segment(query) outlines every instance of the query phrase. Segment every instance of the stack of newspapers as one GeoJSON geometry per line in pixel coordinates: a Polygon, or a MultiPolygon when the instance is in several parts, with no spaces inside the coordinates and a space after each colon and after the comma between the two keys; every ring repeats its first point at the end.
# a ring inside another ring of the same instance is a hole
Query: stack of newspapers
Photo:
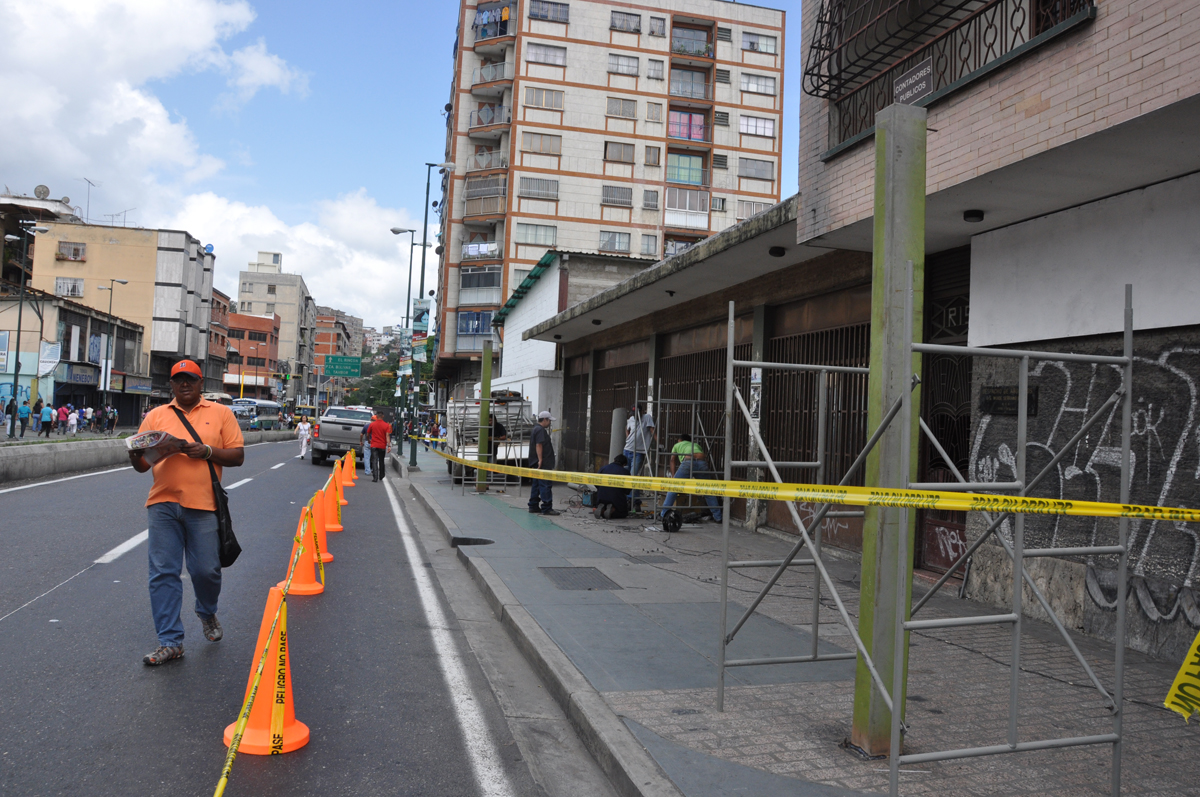
{"type": "Polygon", "coordinates": [[[152,465],[170,456],[180,452],[184,441],[164,431],[148,431],[125,439],[125,443],[128,450],[141,452],[145,461],[152,465]]]}

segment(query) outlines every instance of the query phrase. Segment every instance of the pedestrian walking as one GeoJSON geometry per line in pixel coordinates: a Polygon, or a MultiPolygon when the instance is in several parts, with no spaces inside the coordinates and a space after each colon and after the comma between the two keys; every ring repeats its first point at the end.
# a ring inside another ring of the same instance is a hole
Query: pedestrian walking
{"type": "Polygon", "coordinates": [[[84,410],[84,423],[85,427],[88,431],[92,431],[94,428],[93,421],[94,423],[94,408],[89,404],[84,410]]]}
{"type": "Polygon", "coordinates": [[[69,413],[68,405],[65,403],[60,405],[57,411],[57,425],[60,436],[65,435],[67,425],[67,421],[69,413]]]}
{"type": "Polygon", "coordinates": [[[152,614],[158,638],[158,648],[142,658],[145,664],[153,667],[183,656],[184,630],[181,615],[183,596],[181,573],[185,558],[195,597],[195,611],[200,620],[205,638],[214,643],[224,636],[217,614],[222,575],[219,552],[217,509],[209,467],[211,463],[219,480],[224,467],[240,467],[244,460],[244,441],[236,419],[229,407],[201,398],[202,371],[193,360],[181,360],[172,368],[170,380],[173,400],[149,412],[139,431],[164,431],[183,441],[180,454],[171,455],[151,465],[140,451],[130,451],[131,464],[139,474],[153,469],[153,482],[146,505],[149,518],[149,590],[152,614]],[[188,424],[201,440],[196,442],[188,424]]]}
{"type": "Polygon", "coordinates": [[[68,416],[68,434],[73,437],[76,436],[78,427],[79,415],[77,410],[72,410],[68,416]]]}
{"type": "Polygon", "coordinates": [[[298,457],[302,459],[311,454],[311,438],[312,426],[308,421],[307,416],[304,416],[299,424],[296,424],[295,433],[300,443],[300,453],[298,457]]]}
{"type": "Polygon", "coordinates": [[[43,431],[47,438],[50,438],[55,416],[55,412],[50,404],[46,403],[41,410],[41,419],[39,435],[43,431]]]}
{"type": "Polygon", "coordinates": [[[368,426],[371,451],[371,473],[373,482],[382,482],[386,476],[386,456],[390,451],[392,428],[390,424],[377,416],[376,415],[368,426]]]}
{"type": "Polygon", "coordinates": [[[39,436],[41,429],[41,412],[44,405],[43,399],[39,398],[32,408],[32,423],[35,436],[39,436]]]}
{"type": "Polygon", "coordinates": [[[107,427],[107,433],[110,435],[114,434],[119,418],[119,413],[117,409],[110,406],[108,410],[107,427]]]}
{"type": "MultiPolygon", "coordinates": [[[[533,426],[530,437],[528,467],[542,470],[553,470],[555,466],[555,454],[549,431],[550,424],[556,419],[547,411],[542,411],[538,417],[537,423],[533,426]]],[[[562,514],[553,508],[552,484],[549,480],[533,479],[528,506],[528,512],[546,515],[557,515],[562,514]]]]}
{"type": "Polygon", "coordinates": [[[25,400],[17,411],[20,428],[20,438],[23,438],[29,422],[32,411],[28,400],[25,400]]]}
{"type": "Polygon", "coordinates": [[[438,429],[438,438],[439,436],[441,450],[445,452],[447,445],[447,429],[444,423],[440,423],[438,429]]]}
{"type": "Polygon", "coordinates": [[[16,426],[16,418],[18,407],[15,397],[10,399],[4,410],[4,417],[3,422],[6,429],[8,438],[12,439],[15,438],[16,426]]]}

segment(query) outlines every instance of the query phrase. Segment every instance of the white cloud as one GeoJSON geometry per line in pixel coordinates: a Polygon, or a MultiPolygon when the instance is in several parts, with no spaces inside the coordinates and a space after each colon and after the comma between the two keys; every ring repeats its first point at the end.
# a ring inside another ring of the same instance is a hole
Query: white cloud
{"type": "Polygon", "coordinates": [[[277,88],[281,93],[288,94],[294,91],[301,96],[306,96],[308,89],[307,76],[290,66],[281,58],[268,52],[264,38],[260,38],[256,43],[236,51],[228,59],[233,72],[228,81],[230,86],[236,90],[237,99],[242,103],[248,102],[260,89],[271,87],[277,88]]]}

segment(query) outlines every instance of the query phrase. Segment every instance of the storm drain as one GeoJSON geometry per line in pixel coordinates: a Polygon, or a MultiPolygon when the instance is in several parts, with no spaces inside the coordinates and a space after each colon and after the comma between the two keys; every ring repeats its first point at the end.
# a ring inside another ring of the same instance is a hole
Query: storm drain
{"type": "Polygon", "coordinates": [[[675,563],[675,560],[663,555],[657,554],[644,554],[642,555],[626,555],[626,559],[632,562],[638,563],[655,564],[662,564],[675,563]]]}
{"type": "Polygon", "coordinates": [[[622,588],[594,567],[541,567],[537,568],[560,590],[575,590],[579,591],[594,590],[621,590],[622,588]]]}

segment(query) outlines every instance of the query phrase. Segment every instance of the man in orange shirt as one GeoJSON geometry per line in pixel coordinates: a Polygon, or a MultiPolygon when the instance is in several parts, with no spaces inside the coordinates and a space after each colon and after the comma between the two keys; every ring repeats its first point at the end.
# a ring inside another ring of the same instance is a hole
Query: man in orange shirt
{"type": "Polygon", "coordinates": [[[181,573],[185,556],[196,599],[195,610],[202,623],[204,636],[212,643],[221,640],[223,633],[216,614],[221,582],[216,505],[208,464],[214,464],[219,479],[222,467],[239,467],[244,461],[244,441],[236,419],[228,407],[201,398],[202,373],[197,363],[183,359],[172,368],[170,381],[174,398],[169,404],[154,408],[145,417],[138,432],[164,431],[183,441],[182,450],[151,465],[139,450],[129,451],[134,469],[141,474],[153,468],[154,480],[147,503],[149,518],[149,589],[152,613],[160,646],[142,659],[145,664],[155,666],[183,656],[182,591],[181,573]],[[182,412],[203,442],[195,442],[178,414],[182,412]]]}
{"type": "Polygon", "coordinates": [[[386,476],[386,456],[390,448],[390,438],[392,431],[392,426],[377,415],[373,415],[372,420],[363,430],[363,434],[368,438],[371,449],[371,466],[372,482],[382,482],[386,476]]]}

